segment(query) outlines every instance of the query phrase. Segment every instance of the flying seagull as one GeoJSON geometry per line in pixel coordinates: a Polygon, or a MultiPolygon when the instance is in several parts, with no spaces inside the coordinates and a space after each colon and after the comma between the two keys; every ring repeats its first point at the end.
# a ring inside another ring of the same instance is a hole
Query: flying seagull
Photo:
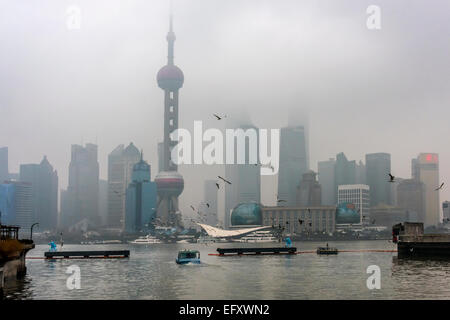
{"type": "Polygon", "coordinates": [[[394,181],[395,177],[396,176],[394,176],[390,173],[388,174],[390,178],[389,182],[396,182],[394,181]]]}
{"type": "Polygon", "coordinates": [[[218,119],[216,120],[220,120],[226,117],[226,115],[225,115],[222,117],[218,116],[220,115],[214,114],[213,115],[218,119]]]}
{"type": "Polygon", "coordinates": [[[441,188],[445,185],[444,184],[443,182],[439,187],[434,190],[437,191],[441,189],[443,189],[441,188]]]}
{"type": "Polygon", "coordinates": [[[227,180],[220,176],[217,177],[222,180],[231,185],[231,182],[227,180]]]}

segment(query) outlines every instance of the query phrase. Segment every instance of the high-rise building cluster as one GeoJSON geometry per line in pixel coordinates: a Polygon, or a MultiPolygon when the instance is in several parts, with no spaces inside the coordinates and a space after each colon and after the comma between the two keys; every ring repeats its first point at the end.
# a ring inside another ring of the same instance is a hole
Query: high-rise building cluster
{"type": "MultiPolygon", "coordinates": [[[[143,158],[143,154],[132,142],[126,147],[122,143],[108,154],[108,180],[101,180],[99,176],[98,146],[94,144],[72,145],[67,189],[61,190],[58,198],[58,174],[45,155],[39,164],[21,164],[19,173],[9,173],[8,147],[0,147],[0,222],[18,225],[26,229],[37,222],[42,230],[106,228],[110,230],[132,233],[151,230],[156,222],[165,227],[182,229],[183,225],[178,200],[185,186],[184,181],[172,156],[172,151],[177,142],[172,140],[172,136],[179,126],[179,91],[184,85],[184,73],[174,62],[174,46],[176,38],[171,14],[169,29],[166,39],[168,46],[167,64],[157,72],[157,84],[164,92],[164,124],[163,141],[158,144],[158,171],[153,182],[151,178],[151,166],[143,158]]],[[[365,162],[348,159],[342,151],[333,158],[318,162],[318,172],[311,171],[308,147],[308,133],[305,125],[290,125],[280,130],[278,186],[276,197],[276,206],[263,208],[265,223],[271,219],[288,224],[296,219],[310,220],[316,231],[330,233],[336,228],[387,227],[397,222],[408,221],[424,222],[425,226],[436,226],[445,221],[450,221],[449,202],[439,203],[439,156],[434,153],[420,153],[411,163],[411,178],[397,178],[391,169],[391,155],[387,153],[371,153],[365,155],[365,162]]],[[[245,140],[245,162],[237,164],[237,143],[234,152],[235,158],[232,164],[225,164],[225,178],[233,183],[222,183],[212,180],[205,180],[199,220],[213,226],[232,227],[231,216],[234,208],[246,203],[261,203],[261,166],[251,161],[250,152],[255,150],[259,156],[259,135],[255,147],[250,145],[250,139],[245,140]],[[225,191],[223,217],[219,217],[219,193],[225,191]]],[[[241,119],[230,126],[234,129],[258,129],[250,121],[241,119]]],[[[303,230],[308,224],[298,226],[294,223],[289,227],[291,231],[303,230]]]]}

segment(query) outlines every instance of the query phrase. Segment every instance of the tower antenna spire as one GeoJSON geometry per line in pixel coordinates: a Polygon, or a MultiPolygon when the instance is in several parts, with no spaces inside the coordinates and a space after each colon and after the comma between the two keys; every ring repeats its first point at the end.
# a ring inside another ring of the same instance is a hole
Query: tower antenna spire
{"type": "Polygon", "coordinates": [[[170,10],[169,8],[170,12],[169,14],[170,16],[170,20],[169,24],[170,22],[169,28],[170,32],[173,32],[173,0],[170,0],[170,10]]]}
{"type": "Polygon", "coordinates": [[[173,31],[173,1],[171,0],[170,3],[169,25],[169,31],[167,35],[168,47],[168,65],[174,65],[174,43],[176,39],[175,33],[173,31]]]}

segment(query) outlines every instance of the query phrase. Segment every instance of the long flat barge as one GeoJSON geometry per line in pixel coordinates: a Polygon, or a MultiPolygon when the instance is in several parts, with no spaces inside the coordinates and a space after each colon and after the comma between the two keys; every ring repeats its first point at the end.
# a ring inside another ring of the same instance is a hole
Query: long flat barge
{"type": "Polygon", "coordinates": [[[131,255],[129,250],[106,250],[108,251],[103,250],[103,251],[54,251],[45,252],[44,255],[46,259],[78,259],[82,258],[86,259],[95,258],[127,258],[131,255]]]}
{"type": "Polygon", "coordinates": [[[232,255],[248,255],[271,254],[296,254],[298,248],[294,247],[270,247],[268,248],[217,248],[218,253],[219,251],[219,256],[232,255]]]}
{"type": "Polygon", "coordinates": [[[450,258],[450,234],[424,234],[424,230],[423,223],[418,223],[404,222],[393,226],[393,242],[397,243],[398,257],[401,258],[426,257],[446,257],[450,258]]]}

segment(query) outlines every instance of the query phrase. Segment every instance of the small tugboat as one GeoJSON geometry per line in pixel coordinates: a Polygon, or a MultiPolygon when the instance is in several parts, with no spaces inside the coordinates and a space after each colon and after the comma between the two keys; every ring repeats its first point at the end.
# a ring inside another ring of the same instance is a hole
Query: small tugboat
{"type": "Polygon", "coordinates": [[[186,264],[190,263],[195,264],[199,264],[201,263],[200,258],[200,252],[196,250],[181,250],[183,251],[179,251],[176,261],[177,264],[186,264]]]}
{"type": "Polygon", "coordinates": [[[317,254],[325,254],[327,255],[332,254],[338,254],[338,250],[337,248],[329,247],[327,242],[327,246],[325,247],[318,247],[317,250],[317,254]]]}

